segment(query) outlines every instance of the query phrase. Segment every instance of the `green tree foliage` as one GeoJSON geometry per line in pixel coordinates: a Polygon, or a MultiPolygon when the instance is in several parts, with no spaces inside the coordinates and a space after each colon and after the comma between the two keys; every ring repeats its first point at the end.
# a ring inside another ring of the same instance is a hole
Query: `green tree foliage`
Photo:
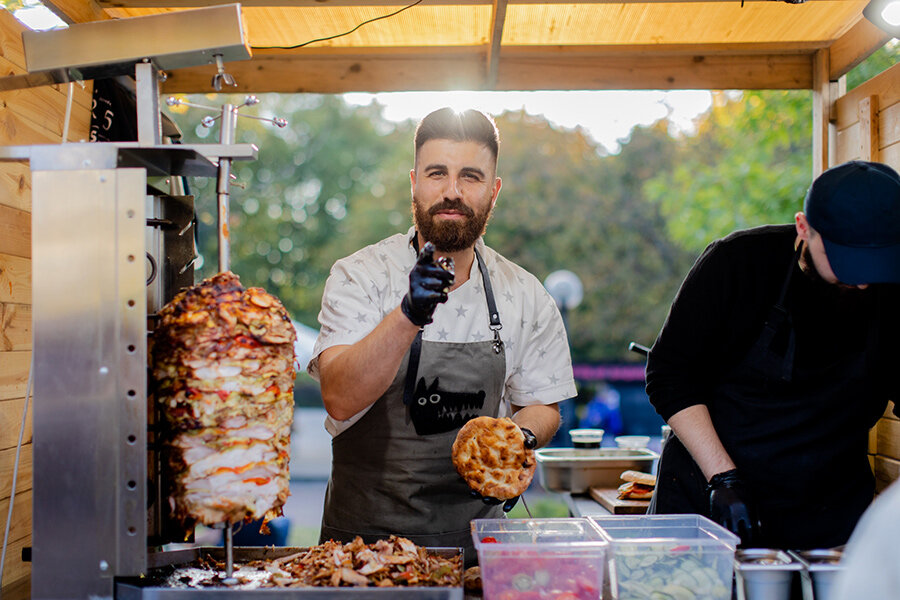
{"type": "MultiPolygon", "coordinates": [[[[644,192],[660,207],[671,237],[696,254],[711,241],[734,230],[767,223],[790,222],[795,212],[802,209],[802,200],[811,180],[812,97],[809,91],[750,91],[739,94],[717,93],[712,109],[700,118],[696,134],[684,137],[677,141],[677,166],[647,180],[644,192]]],[[[852,88],[896,64],[900,58],[900,45],[893,39],[847,74],[847,87],[852,88]]]]}
{"type": "Polygon", "coordinates": [[[885,70],[897,64],[900,59],[900,42],[896,39],[891,39],[882,47],[861,63],[847,74],[847,90],[852,89],[885,70]]]}
{"type": "Polygon", "coordinates": [[[794,213],[802,208],[802,199],[810,182],[812,125],[811,93],[807,91],[751,91],[736,96],[718,93],[710,111],[701,117],[696,135],[679,139],[675,167],[648,180],[643,188],[648,197],[657,203],[665,219],[670,236],[695,254],[711,241],[732,231],[767,223],[791,222],[794,213]]]}
{"type": "Polygon", "coordinates": [[[636,130],[619,155],[603,156],[596,145],[580,131],[555,130],[543,119],[520,113],[506,113],[497,119],[502,139],[500,172],[504,182],[498,204],[486,235],[486,242],[543,280],[553,271],[564,268],[578,274],[586,291],[581,305],[568,315],[570,344],[577,362],[630,358],[627,351],[628,341],[653,341],[668,305],[659,298],[670,299],[690,262],[689,255],[666,238],[664,223],[657,207],[643,199],[640,183],[657,168],[670,166],[672,145],[662,125],[636,130]]]}
{"type": "MultiPolygon", "coordinates": [[[[408,183],[404,189],[399,165],[405,164],[410,133],[384,120],[376,108],[350,108],[339,97],[302,95],[288,96],[268,95],[257,106],[241,110],[252,115],[285,117],[290,123],[284,130],[252,119],[238,119],[237,142],[255,144],[260,148],[257,161],[233,164],[237,185],[231,187],[231,269],[240,275],[244,284],[264,287],[283,301],[294,319],[315,326],[325,279],[334,260],[380,238],[390,221],[402,221],[408,211],[408,183]]],[[[200,253],[205,259],[199,275],[206,277],[216,272],[217,243],[215,179],[192,179],[200,228],[200,253]]],[[[185,142],[215,142],[219,131],[196,125],[204,115],[195,108],[174,116],[185,134],[185,142]]],[[[210,106],[244,99],[221,96],[194,99],[210,106]]]]}

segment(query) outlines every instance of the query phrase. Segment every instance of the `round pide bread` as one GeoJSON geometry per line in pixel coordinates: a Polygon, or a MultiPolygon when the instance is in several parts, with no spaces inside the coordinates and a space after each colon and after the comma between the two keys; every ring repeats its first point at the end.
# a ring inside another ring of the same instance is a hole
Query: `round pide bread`
{"type": "Polygon", "coordinates": [[[521,495],[531,482],[536,466],[534,451],[524,447],[524,436],[520,429],[511,419],[482,416],[468,421],[459,431],[452,447],[452,461],[457,471],[470,487],[482,495],[504,500],[521,495]]]}

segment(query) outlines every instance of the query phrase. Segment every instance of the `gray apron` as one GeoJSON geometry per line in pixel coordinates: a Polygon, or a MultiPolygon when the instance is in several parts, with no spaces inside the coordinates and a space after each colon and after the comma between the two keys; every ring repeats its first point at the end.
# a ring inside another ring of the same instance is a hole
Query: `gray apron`
{"type": "Polygon", "coordinates": [[[487,270],[477,251],[494,338],[482,342],[452,343],[423,341],[421,330],[403,360],[391,385],[360,420],[332,440],[332,472],[326,493],[320,540],[350,541],[359,534],[367,544],[397,533],[424,547],[464,547],[467,565],[475,564],[476,558],[469,525],[470,519],[503,517],[501,506],[485,505],[479,498],[473,498],[467,485],[458,475],[451,461],[451,447],[459,430],[466,421],[479,416],[498,416],[505,377],[505,350],[499,336],[500,323],[487,270]]]}

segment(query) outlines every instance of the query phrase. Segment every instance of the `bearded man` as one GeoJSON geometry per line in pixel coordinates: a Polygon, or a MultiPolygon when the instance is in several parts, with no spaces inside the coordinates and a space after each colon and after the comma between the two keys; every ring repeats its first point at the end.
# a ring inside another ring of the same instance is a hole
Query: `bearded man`
{"type": "Polygon", "coordinates": [[[502,185],[497,173],[499,135],[493,120],[475,109],[459,113],[446,108],[431,113],[420,122],[415,135],[415,164],[410,173],[414,226],[336,262],[326,283],[319,320],[322,327],[307,371],[320,382],[333,449],[332,472],[325,499],[321,538],[347,542],[359,534],[367,543],[398,533],[423,546],[465,547],[467,564],[475,562],[469,520],[500,516],[515,503],[473,496],[452,465],[450,448],[462,424],[477,416],[510,416],[522,430],[529,448],[544,445],[552,438],[559,424],[558,403],[576,394],[566,333],[555,303],[535,277],[486,246],[481,239],[502,185]]]}

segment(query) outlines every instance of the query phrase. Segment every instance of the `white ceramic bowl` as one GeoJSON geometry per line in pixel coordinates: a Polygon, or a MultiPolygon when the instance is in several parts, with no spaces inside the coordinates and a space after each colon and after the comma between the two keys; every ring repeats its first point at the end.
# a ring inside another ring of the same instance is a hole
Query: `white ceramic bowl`
{"type": "Polygon", "coordinates": [[[614,439],[619,448],[636,449],[646,448],[650,441],[650,436],[632,435],[627,435],[625,436],[618,436],[614,439]]]}
{"type": "Polygon", "coordinates": [[[602,429],[572,429],[569,433],[573,444],[580,445],[589,445],[599,447],[602,441],[605,431],[602,429]]]}

